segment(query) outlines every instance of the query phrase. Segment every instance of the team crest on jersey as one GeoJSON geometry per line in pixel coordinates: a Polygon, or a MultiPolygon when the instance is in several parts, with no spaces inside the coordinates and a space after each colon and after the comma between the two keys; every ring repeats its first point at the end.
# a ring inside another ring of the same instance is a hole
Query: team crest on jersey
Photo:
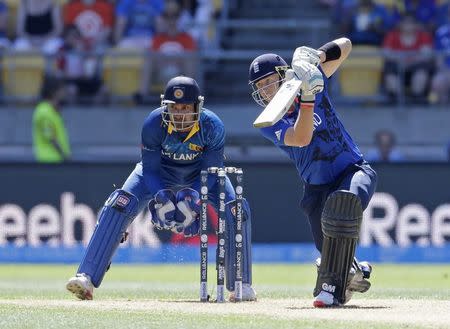
{"type": "Polygon", "coordinates": [[[184,91],[180,88],[178,88],[174,90],[174,97],[177,99],[181,99],[184,95],[184,91]]]}
{"type": "Polygon", "coordinates": [[[200,146],[192,143],[189,143],[188,146],[189,149],[194,151],[201,152],[203,149],[204,148],[200,146]]]}
{"type": "Polygon", "coordinates": [[[234,206],[232,206],[231,209],[230,209],[233,216],[236,217],[236,207],[234,206]]]}

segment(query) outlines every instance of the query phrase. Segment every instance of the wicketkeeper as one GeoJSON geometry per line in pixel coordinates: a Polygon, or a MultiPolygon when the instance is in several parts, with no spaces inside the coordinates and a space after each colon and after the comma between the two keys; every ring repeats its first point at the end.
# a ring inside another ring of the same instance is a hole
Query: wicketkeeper
{"type": "MultiPolygon", "coordinates": [[[[142,130],[142,159],[121,188],[113,192],[107,200],[99,216],[96,227],[76,275],[69,280],[66,287],[80,299],[93,299],[93,287],[98,288],[110,264],[114,253],[125,234],[127,228],[139,212],[148,207],[150,211],[152,223],[159,229],[170,230],[188,237],[199,234],[199,204],[200,172],[209,167],[223,167],[225,131],[222,121],[212,112],[203,107],[203,99],[196,81],[190,77],[178,76],[168,82],[163,96],[161,107],[151,112],[144,122],[142,130]]],[[[226,176],[225,196],[226,226],[226,256],[225,263],[227,283],[227,289],[233,292],[235,283],[234,254],[235,219],[232,209],[234,205],[235,193],[230,181],[226,176]]],[[[256,294],[252,286],[251,233],[251,217],[249,205],[244,198],[243,203],[243,225],[242,300],[249,301],[256,300],[256,294]]],[[[217,176],[210,175],[208,182],[209,199],[213,205],[217,205],[217,176]]],[[[231,292],[230,299],[235,298],[231,292]]]]}

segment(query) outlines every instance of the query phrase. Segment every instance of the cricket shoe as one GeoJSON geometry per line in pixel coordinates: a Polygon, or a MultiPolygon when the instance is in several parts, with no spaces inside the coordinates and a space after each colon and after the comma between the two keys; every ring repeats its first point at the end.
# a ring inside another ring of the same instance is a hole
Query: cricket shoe
{"type": "MultiPolygon", "coordinates": [[[[358,262],[356,258],[354,258],[351,269],[350,268],[345,295],[345,299],[343,303],[344,304],[348,303],[352,297],[354,292],[364,293],[364,292],[368,291],[372,284],[366,279],[369,279],[372,271],[372,265],[366,261],[358,262]]],[[[321,259],[320,257],[316,259],[316,265],[318,270],[319,270],[321,259]]]]}
{"type": "Polygon", "coordinates": [[[341,306],[341,305],[334,296],[334,295],[330,293],[323,290],[322,290],[315,298],[313,302],[313,306],[317,308],[336,307],[341,306]]]}
{"type": "MultiPolygon", "coordinates": [[[[255,301],[257,300],[257,296],[256,292],[253,287],[249,284],[247,283],[243,283],[242,288],[242,301],[255,301]]],[[[231,302],[235,302],[235,293],[233,290],[231,293],[230,291],[229,300],[231,302]]]]}
{"type": "Polygon", "coordinates": [[[74,277],[70,278],[66,285],[66,289],[74,294],[78,299],[83,300],[93,300],[93,291],[94,287],[89,276],[83,273],[77,273],[74,277]]]}
{"type": "Polygon", "coordinates": [[[372,267],[371,264],[365,261],[359,263],[355,260],[353,264],[349,274],[349,278],[347,287],[347,291],[364,293],[364,292],[368,291],[372,284],[366,279],[369,279],[372,271],[372,267]]]}

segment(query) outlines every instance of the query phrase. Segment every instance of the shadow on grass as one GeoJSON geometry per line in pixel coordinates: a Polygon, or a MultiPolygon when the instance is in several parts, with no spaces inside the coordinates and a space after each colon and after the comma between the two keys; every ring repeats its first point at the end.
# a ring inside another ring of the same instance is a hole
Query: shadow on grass
{"type": "MultiPolygon", "coordinates": [[[[391,309],[391,307],[389,306],[365,306],[351,305],[347,305],[345,306],[336,306],[326,307],[323,309],[391,309]]],[[[307,306],[305,307],[288,307],[285,309],[294,310],[298,310],[313,309],[317,309],[316,307],[312,306],[307,306]]]]}
{"type": "MultiPolygon", "coordinates": [[[[205,304],[203,303],[210,304],[217,304],[217,303],[215,299],[211,299],[207,301],[209,302],[202,302],[197,299],[182,299],[178,300],[159,300],[159,302],[166,303],[192,303],[205,304]]],[[[225,302],[218,304],[239,304],[237,303],[228,301],[227,299],[225,302]]],[[[246,301],[243,303],[247,304],[249,303],[253,304],[258,302],[250,301],[246,301]]]]}

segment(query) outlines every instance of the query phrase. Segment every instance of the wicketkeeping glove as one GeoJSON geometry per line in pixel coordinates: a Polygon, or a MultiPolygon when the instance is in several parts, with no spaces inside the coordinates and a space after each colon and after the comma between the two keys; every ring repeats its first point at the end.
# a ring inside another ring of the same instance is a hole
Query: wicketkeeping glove
{"type": "Polygon", "coordinates": [[[199,230],[199,217],[200,209],[199,200],[200,202],[199,194],[197,191],[191,188],[185,188],[177,192],[176,199],[176,205],[177,207],[175,215],[176,226],[175,227],[177,233],[183,233],[185,237],[189,237],[198,234],[199,230]]]}
{"type": "Polygon", "coordinates": [[[151,214],[151,221],[157,229],[162,229],[171,230],[175,225],[175,209],[176,211],[175,203],[176,199],[173,191],[169,189],[164,189],[157,192],[154,198],[149,201],[148,207],[151,214]]]}

